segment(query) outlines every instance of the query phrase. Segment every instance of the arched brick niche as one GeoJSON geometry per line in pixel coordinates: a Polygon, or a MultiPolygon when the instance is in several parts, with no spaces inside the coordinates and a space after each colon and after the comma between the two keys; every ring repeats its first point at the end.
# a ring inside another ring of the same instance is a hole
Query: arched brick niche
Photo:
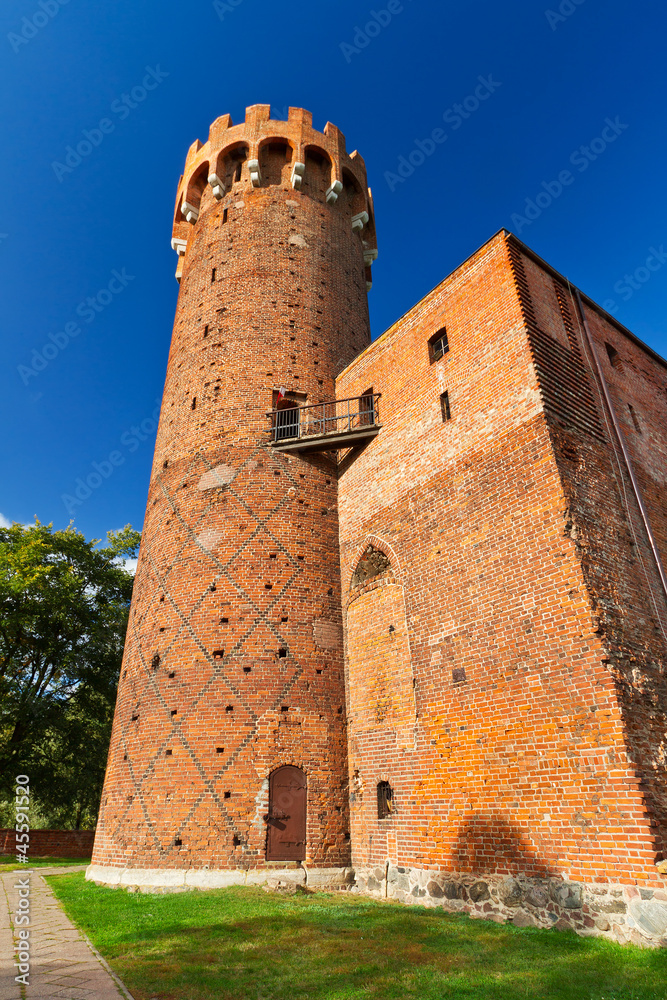
{"type": "Polygon", "coordinates": [[[351,827],[353,847],[357,863],[367,864],[394,854],[397,824],[400,820],[400,801],[407,790],[403,768],[406,752],[414,743],[415,703],[412,665],[403,587],[395,553],[383,540],[369,537],[360,548],[350,579],[346,612],[346,639],[349,709],[348,713],[351,787],[351,827]],[[390,782],[397,807],[387,816],[379,816],[375,791],[379,782],[390,782]]]}
{"type": "Polygon", "coordinates": [[[351,562],[352,567],[347,573],[347,586],[343,588],[347,607],[355,600],[368,588],[372,588],[382,581],[400,582],[401,576],[400,564],[397,555],[391,546],[383,539],[375,535],[368,535],[358,548],[351,562]]]}

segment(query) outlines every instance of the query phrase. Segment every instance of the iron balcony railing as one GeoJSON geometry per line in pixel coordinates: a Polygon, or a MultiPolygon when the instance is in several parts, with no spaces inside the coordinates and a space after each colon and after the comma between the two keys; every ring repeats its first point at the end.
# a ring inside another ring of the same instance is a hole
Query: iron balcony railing
{"type": "Polygon", "coordinates": [[[379,429],[379,393],[369,394],[358,397],[329,401],[312,405],[302,406],[288,402],[267,414],[271,421],[270,430],[272,444],[278,448],[298,450],[316,447],[327,448],[344,447],[346,441],[363,440],[375,436],[379,429]]]}

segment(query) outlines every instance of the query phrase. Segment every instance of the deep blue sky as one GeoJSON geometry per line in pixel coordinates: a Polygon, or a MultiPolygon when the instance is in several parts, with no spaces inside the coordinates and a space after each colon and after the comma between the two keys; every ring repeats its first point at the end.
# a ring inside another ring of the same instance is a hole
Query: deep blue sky
{"type": "Polygon", "coordinates": [[[142,526],[154,434],[139,442],[130,429],[149,418],[161,394],[177,293],[170,233],[175,190],[188,147],[223,112],[242,122],[246,105],[270,102],[280,118],[290,104],[311,109],[317,129],[332,120],[365,158],[375,199],[380,254],[370,298],[373,334],[378,335],[498,229],[505,225],[600,303],[613,299],[618,319],[664,356],[667,352],[667,262],[635,291],[617,283],[644,263],[652,247],[666,246],[664,42],[667,32],[667,10],[651,0],[565,0],[550,7],[539,0],[442,2],[409,0],[363,49],[343,51],[375,11],[387,10],[387,2],[286,5],[257,0],[232,0],[220,18],[211,0],[95,0],[43,1],[52,17],[34,0],[4,0],[0,17],[3,155],[0,170],[3,207],[0,216],[0,270],[4,284],[2,329],[0,516],[28,523],[36,516],[61,528],[71,520],[62,499],[115,449],[124,460],[75,512],[73,521],[89,538],[129,523],[142,526]],[[567,168],[575,179],[532,223],[518,227],[511,217],[567,168]],[[448,137],[402,184],[385,177],[437,127],[448,137]],[[52,168],[105,117],[115,127],[69,174],[52,168]],[[601,135],[607,118],[628,127],[583,171],[570,155],[601,135]],[[91,323],[75,311],[81,302],[107,288],[114,270],[132,276],[91,323]],[[34,376],[19,373],[69,322],[82,331],[34,376]],[[442,117],[491,75],[495,91],[457,128],[455,116],[442,117]],[[142,102],[121,112],[117,101],[142,83],[148,66],[167,75],[142,102]]]}

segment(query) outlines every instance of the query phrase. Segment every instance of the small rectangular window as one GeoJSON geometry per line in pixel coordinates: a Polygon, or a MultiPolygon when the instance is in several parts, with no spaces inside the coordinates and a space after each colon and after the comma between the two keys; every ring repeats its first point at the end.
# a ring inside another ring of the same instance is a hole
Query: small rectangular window
{"type": "Polygon", "coordinates": [[[239,182],[241,180],[242,166],[242,162],[238,162],[236,169],[235,178],[235,182],[239,182]]]}
{"type": "Polygon", "coordinates": [[[378,819],[387,819],[392,815],[393,809],[393,793],[390,784],[386,781],[380,781],[377,786],[377,811],[378,819]]]}
{"type": "Polygon", "coordinates": [[[449,351],[447,334],[444,327],[430,338],[429,343],[429,351],[431,364],[440,359],[449,351]]]}
{"type": "Polygon", "coordinates": [[[621,357],[618,352],[613,346],[606,342],[605,343],[605,347],[608,357],[610,363],[613,368],[620,373],[624,373],[624,366],[621,357]]]}
{"type": "Polygon", "coordinates": [[[443,422],[449,421],[451,417],[450,405],[448,391],[444,391],[440,396],[440,400],[442,417],[443,422]]]}
{"type": "Polygon", "coordinates": [[[641,426],[636,412],[631,404],[628,404],[628,407],[635,431],[639,434],[642,434],[641,426]]]}
{"type": "Polygon", "coordinates": [[[212,269],[211,278],[211,283],[214,283],[216,280],[216,268],[214,268],[212,269]]]}
{"type": "Polygon", "coordinates": [[[222,220],[223,224],[226,224],[228,220],[228,210],[226,207],[223,211],[223,218],[222,220]]]}

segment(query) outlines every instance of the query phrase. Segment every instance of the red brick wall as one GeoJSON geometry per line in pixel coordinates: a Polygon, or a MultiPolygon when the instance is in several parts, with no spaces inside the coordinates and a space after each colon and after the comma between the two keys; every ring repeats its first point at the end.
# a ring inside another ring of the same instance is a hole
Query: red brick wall
{"type": "MultiPolygon", "coordinates": [[[[513,873],[621,883],[655,880],[658,752],[659,718],[648,718],[660,692],[656,666],[664,653],[636,567],[632,570],[624,509],[609,477],[610,447],[591,375],[568,330],[550,272],[512,250],[502,233],[491,240],[349,366],[337,381],[338,396],[353,396],[370,386],[382,393],[379,436],[341,466],[339,493],[342,586],[346,619],[353,863],[360,869],[386,864],[487,875],[513,873]],[[349,590],[354,567],[369,543],[389,555],[392,567],[375,581],[349,590]],[[386,820],[377,819],[376,785],[387,779],[394,789],[393,814],[386,820]],[[426,342],[446,325],[451,351],[431,364],[426,342]],[[600,605],[607,607],[618,628],[617,642],[600,624],[600,605]],[[567,436],[582,459],[574,476],[568,447],[557,444],[567,436]],[[452,420],[443,423],[439,396],[448,390],[452,420]],[[627,672],[639,671],[641,681],[630,690],[627,672]],[[639,775],[637,757],[645,748],[649,755],[639,775]],[[585,515],[594,540],[578,527],[585,515]],[[620,648],[630,654],[619,675],[620,648]]],[[[661,419],[657,395],[646,399],[656,435],[661,419]]],[[[632,342],[655,378],[664,370],[632,342]]]]}
{"type": "Polygon", "coordinates": [[[667,463],[667,365],[590,303],[584,309],[598,362],[592,355],[576,299],[569,288],[527,256],[518,267],[526,279],[525,297],[530,333],[549,421],[552,443],[568,504],[566,530],[576,542],[595,621],[595,630],[606,650],[605,665],[613,681],[622,716],[630,765],[640,784],[658,856],[667,854],[667,759],[664,751],[667,728],[667,684],[663,670],[667,643],[667,606],[646,530],[610,412],[604,400],[602,380],[609,390],[613,408],[664,565],[667,558],[667,510],[663,502],[667,463]],[[559,313],[570,330],[571,352],[545,350],[530,321],[530,305],[556,323],[559,313]],[[605,343],[618,351],[612,366],[605,343]],[[634,407],[634,421],[628,403],[634,407]]]}
{"type": "Polygon", "coordinates": [[[336,466],[324,455],[302,457],[272,452],[266,434],[274,390],[283,386],[315,403],[334,397],[334,375],[370,341],[364,251],[373,240],[371,225],[360,234],[351,227],[361,199],[369,210],[363,160],[345,153],[343,136],[332,126],[315,133],[306,112],[291,110],[289,122],[269,122],[269,107],[255,106],[238,127],[225,118],[213,124],[209,144],[192,146],[178,195],[201,209],[194,225],[177,220],[174,232],[187,240],[149,496],[93,862],[140,867],[255,866],[264,864],[269,774],[280,765],[296,765],[306,771],[308,794],[306,862],[317,867],[350,863],[336,466]],[[234,182],[233,153],[261,161],[262,185],[254,188],[245,161],[239,182],[234,182]],[[230,187],[220,201],[202,181],[215,169],[230,187]],[[301,192],[289,184],[294,161],[307,164],[301,192]],[[345,185],[336,203],[326,203],[326,191],[337,177],[345,185]],[[280,138],[289,144],[290,163],[277,145],[280,138]]]}
{"type": "MultiPolygon", "coordinates": [[[[29,862],[31,857],[56,857],[89,858],[92,853],[95,830],[46,830],[36,829],[30,831],[29,849],[27,856],[29,862]]],[[[0,855],[14,855],[16,851],[15,837],[17,833],[12,829],[0,829],[0,855]]]]}

